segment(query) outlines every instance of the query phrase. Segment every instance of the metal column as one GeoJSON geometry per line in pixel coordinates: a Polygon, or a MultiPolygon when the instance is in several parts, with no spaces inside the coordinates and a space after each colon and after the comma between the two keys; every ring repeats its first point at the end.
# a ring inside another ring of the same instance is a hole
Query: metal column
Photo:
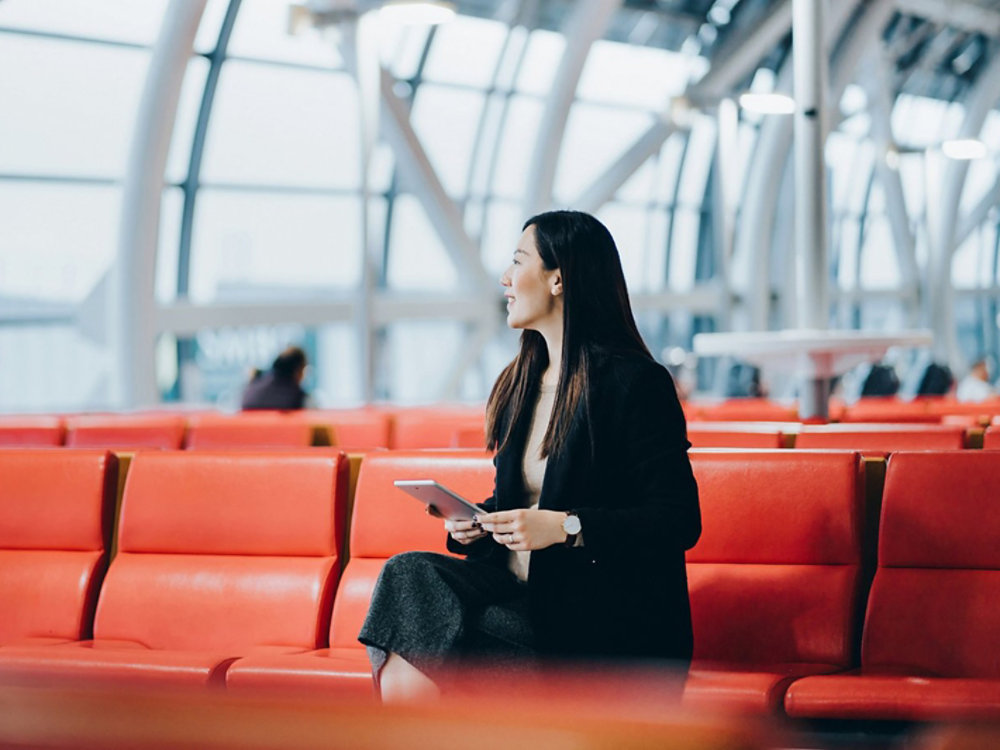
{"type": "MultiPolygon", "coordinates": [[[[826,208],[824,170],[824,118],[827,58],[822,30],[823,0],[793,0],[793,54],[796,109],[794,127],[795,173],[796,196],[795,205],[795,225],[798,326],[804,329],[822,330],[828,328],[828,283],[826,233],[826,208]]],[[[799,416],[803,419],[826,419],[828,415],[829,384],[826,377],[809,376],[803,379],[799,402],[799,416]]]]}

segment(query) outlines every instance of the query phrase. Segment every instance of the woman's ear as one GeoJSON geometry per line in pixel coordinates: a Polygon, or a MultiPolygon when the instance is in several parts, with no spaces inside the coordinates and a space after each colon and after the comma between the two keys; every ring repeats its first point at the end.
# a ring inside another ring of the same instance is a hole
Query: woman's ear
{"type": "Polygon", "coordinates": [[[552,276],[550,283],[550,289],[552,296],[556,297],[561,295],[563,290],[562,286],[561,277],[562,276],[557,273],[552,276]]]}

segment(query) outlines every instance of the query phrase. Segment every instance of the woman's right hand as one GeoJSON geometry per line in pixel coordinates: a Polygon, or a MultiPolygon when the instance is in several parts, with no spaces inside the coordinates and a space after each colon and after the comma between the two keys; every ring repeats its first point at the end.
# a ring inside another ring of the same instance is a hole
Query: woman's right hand
{"type": "Polygon", "coordinates": [[[479,524],[471,520],[454,520],[446,519],[444,523],[446,529],[454,540],[460,544],[467,545],[487,535],[487,532],[483,530],[479,524]]]}

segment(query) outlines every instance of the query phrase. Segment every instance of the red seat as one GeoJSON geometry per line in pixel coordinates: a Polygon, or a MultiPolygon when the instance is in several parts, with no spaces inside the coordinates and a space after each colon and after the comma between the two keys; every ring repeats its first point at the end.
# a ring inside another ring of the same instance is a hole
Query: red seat
{"type": "Polygon", "coordinates": [[[798,420],[797,407],[793,404],[783,404],[764,398],[735,398],[719,402],[691,402],[691,406],[696,409],[700,419],[707,421],[766,421],[793,422],[798,420]]]}
{"type": "Polygon", "coordinates": [[[791,716],[847,719],[940,720],[966,718],[1000,718],[1000,538],[1000,504],[996,503],[1000,477],[1000,463],[993,454],[977,451],[893,454],[889,462],[883,499],[877,569],[871,589],[862,640],[861,667],[850,674],[807,678],[793,683],[785,699],[786,710],[791,716]]]}
{"type": "Polygon", "coordinates": [[[313,427],[303,413],[256,412],[232,415],[206,414],[190,417],[186,447],[192,449],[242,448],[247,449],[282,448],[304,448],[313,444],[313,427]]]}
{"type": "Polygon", "coordinates": [[[72,641],[90,636],[99,585],[106,568],[118,467],[114,455],[101,451],[8,450],[0,453],[0,612],[0,651],[17,644],[48,641],[72,641]]]}
{"type": "Polygon", "coordinates": [[[957,450],[965,448],[966,432],[965,426],[950,424],[868,424],[803,425],[796,441],[796,448],[828,449],[839,448],[854,450],[869,450],[890,452],[904,450],[957,450]]]}
{"type": "Polygon", "coordinates": [[[692,451],[692,464],[699,487],[703,532],[698,544],[686,554],[694,632],[694,657],[684,696],[685,705],[758,713],[779,711],[786,686],[797,676],[844,670],[853,664],[860,619],[859,599],[863,574],[864,479],[860,455],[850,452],[751,451],[692,451]]]}
{"type": "Polygon", "coordinates": [[[66,446],[71,447],[84,447],[123,450],[157,449],[166,450],[179,450],[183,445],[185,429],[185,419],[182,415],[159,414],[150,415],[140,414],[107,414],[70,417],[66,419],[66,446]]]}
{"type": "Polygon", "coordinates": [[[61,417],[40,415],[36,416],[6,416],[0,417],[0,446],[12,446],[24,448],[53,447],[62,445],[65,435],[65,426],[61,417]]]}
{"type": "Polygon", "coordinates": [[[352,557],[345,569],[334,604],[329,637],[329,647],[308,654],[277,656],[257,656],[238,660],[227,674],[227,685],[234,689],[284,688],[341,692],[346,690],[362,695],[372,695],[372,683],[367,653],[356,639],[367,612],[374,585],[386,560],[394,554],[411,550],[446,552],[442,521],[425,514],[423,505],[393,486],[393,480],[433,478],[471,500],[480,501],[490,494],[493,484],[494,471],[490,457],[479,451],[372,452],[364,459],[357,487],[350,539],[352,557]]]}
{"type": "Polygon", "coordinates": [[[983,449],[988,450],[1000,450],[1000,425],[994,423],[985,431],[984,436],[983,449]]]}
{"type": "Polygon", "coordinates": [[[144,452],[134,457],[127,480],[120,522],[119,551],[109,569],[98,602],[93,641],[44,647],[4,649],[0,656],[0,674],[19,679],[100,683],[208,685],[223,682],[225,669],[235,658],[258,652],[293,652],[314,649],[325,642],[331,603],[339,572],[337,552],[342,538],[348,465],[342,454],[320,456],[299,454],[169,453],[144,452]]]}
{"type": "Polygon", "coordinates": [[[371,408],[330,410],[311,410],[306,413],[306,418],[314,424],[323,426],[330,430],[333,444],[346,447],[352,450],[369,450],[379,448],[386,448],[390,447],[392,418],[390,413],[371,408]]]}
{"type": "Polygon", "coordinates": [[[477,430],[480,435],[485,435],[485,407],[453,407],[444,407],[406,409],[395,412],[392,448],[403,450],[426,448],[448,448],[455,447],[456,437],[463,430],[477,430]]]}
{"type": "Polygon", "coordinates": [[[907,402],[890,395],[890,397],[864,397],[846,407],[840,421],[849,423],[862,422],[887,423],[940,423],[940,413],[931,412],[931,405],[935,400],[928,398],[918,398],[907,402]]]}
{"type": "Polygon", "coordinates": [[[688,439],[694,448],[765,448],[774,449],[788,447],[799,429],[799,424],[789,424],[761,422],[689,422],[687,426],[688,439]]]}

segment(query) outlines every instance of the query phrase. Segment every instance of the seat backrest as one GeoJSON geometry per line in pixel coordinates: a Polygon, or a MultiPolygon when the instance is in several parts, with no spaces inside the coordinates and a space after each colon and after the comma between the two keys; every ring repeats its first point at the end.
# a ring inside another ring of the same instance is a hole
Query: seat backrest
{"type": "Polygon", "coordinates": [[[150,449],[175,450],[182,448],[185,431],[185,419],[182,415],[107,414],[70,417],[66,418],[66,446],[71,447],[84,447],[127,450],[150,449]]]}
{"type": "Polygon", "coordinates": [[[433,479],[471,501],[481,502],[492,492],[495,472],[490,455],[474,450],[372,452],[365,457],[358,481],[351,524],[351,559],[347,566],[334,604],[330,635],[330,646],[359,646],[356,639],[369,605],[371,594],[380,571],[386,560],[394,554],[412,550],[446,552],[446,536],[441,519],[428,516],[422,503],[395,487],[393,481],[399,479],[433,479]]]}
{"type": "Polygon", "coordinates": [[[348,465],[343,453],[308,453],[216,452],[139,453],[133,460],[126,483],[119,532],[119,552],[111,565],[100,597],[95,624],[95,638],[135,641],[152,648],[193,650],[244,649],[264,645],[315,648],[325,643],[333,592],[339,577],[338,551],[344,531],[348,465]]]}
{"type": "Polygon", "coordinates": [[[796,448],[867,450],[883,451],[916,450],[959,450],[965,447],[965,428],[960,425],[926,424],[836,424],[832,425],[803,425],[796,441],[796,448]]]}
{"type": "Polygon", "coordinates": [[[699,490],[703,528],[701,539],[687,555],[696,659],[713,661],[821,663],[846,666],[855,655],[860,614],[859,604],[865,495],[862,463],[858,453],[835,451],[693,451],[690,455],[699,490]]]}
{"type": "Polygon", "coordinates": [[[372,408],[329,410],[310,410],[306,416],[315,424],[327,427],[332,434],[333,445],[342,446],[349,450],[369,450],[390,447],[391,437],[392,415],[388,412],[372,408]]]}
{"type": "Polygon", "coordinates": [[[776,402],[765,398],[735,398],[717,402],[699,402],[695,404],[701,419],[708,421],[767,421],[792,422],[798,419],[797,409],[795,405],[776,402]]]}
{"type": "Polygon", "coordinates": [[[192,449],[244,448],[249,449],[280,448],[302,448],[312,445],[313,427],[301,413],[289,413],[272,412],[268,413],[246,413],[233,415],[207,414],[190,417],[186,447],[192,449]]]}
{"type": "Polygon", "coordinates": [[[0,417],[0,446],[13,446],[25,448],[40,447],[53,447],[62,445],[65,437],[65,426],[63,420],[58,416],[32,415],[24,416],[6,416],[0,417]]]}
{"type": "Polygon", "coordinates": [[[478,430],[481,434],[485,434],[485,407],[444,407],[434,408],[433,407],[398,410],[393,416],[393,431],[392,448],[400,450],[431,448],[441,449],[454,447],[456,435],[460,430],[478,430]]]}
{"type": "Polygon", "coordinates": [[[686,435],[694,448],[757,448],[774,449],[786,447],[786,437],[791,438],[798,429],[798,425],[790,426],[781,423],[735,422],[688,422],[686,435]]]}
{"type": "Polygon", "coordinates": [[[977,451],[929,453],[895,453],[889,460],[883,499],[877,568],[869,599],[862,644],[863,666],[951,677],[1000,677],[1000,542],[1000,503],[996,502],[1000,478],[1000,464],[993,453],[977,451]]]}
{"type": "Polygon", "coordinates": [[[106,566],[119,464],[113,455],[103,451],[64,451],[11,449],[0,452],[0,641],[0,646],[32,638],[80,639],[88,637],[92,627],[97,591],[106,566]]]}
{"type": "Polygon", "coordinates": [[[931,400],[921,398],[905,401],[893,396],[887,397],[864,397],[846,407],[840,419],[844,423],[939,423],[940,417],[929,410],[931,400]]]}
{"type": "Polygon", "coordinates": [[[352,557],[387,558],[404,551],[417,550],[444,552],[446,537],[441,520],[427,515],[424,504],[392,485],[395,480],[432,479],[454,491],[472,502],[482,502],[492,493],[495,472],[490,456],[482,450],[453,450],[372,452],[364,459],[358,480],[351,526],[350,546],[352,557]]]}
{"type": "Polygon", "coordinates": [[[985,431],[984,435],[983,450],[1000,450],[1000,425],[993,424],[985,431]]]}

